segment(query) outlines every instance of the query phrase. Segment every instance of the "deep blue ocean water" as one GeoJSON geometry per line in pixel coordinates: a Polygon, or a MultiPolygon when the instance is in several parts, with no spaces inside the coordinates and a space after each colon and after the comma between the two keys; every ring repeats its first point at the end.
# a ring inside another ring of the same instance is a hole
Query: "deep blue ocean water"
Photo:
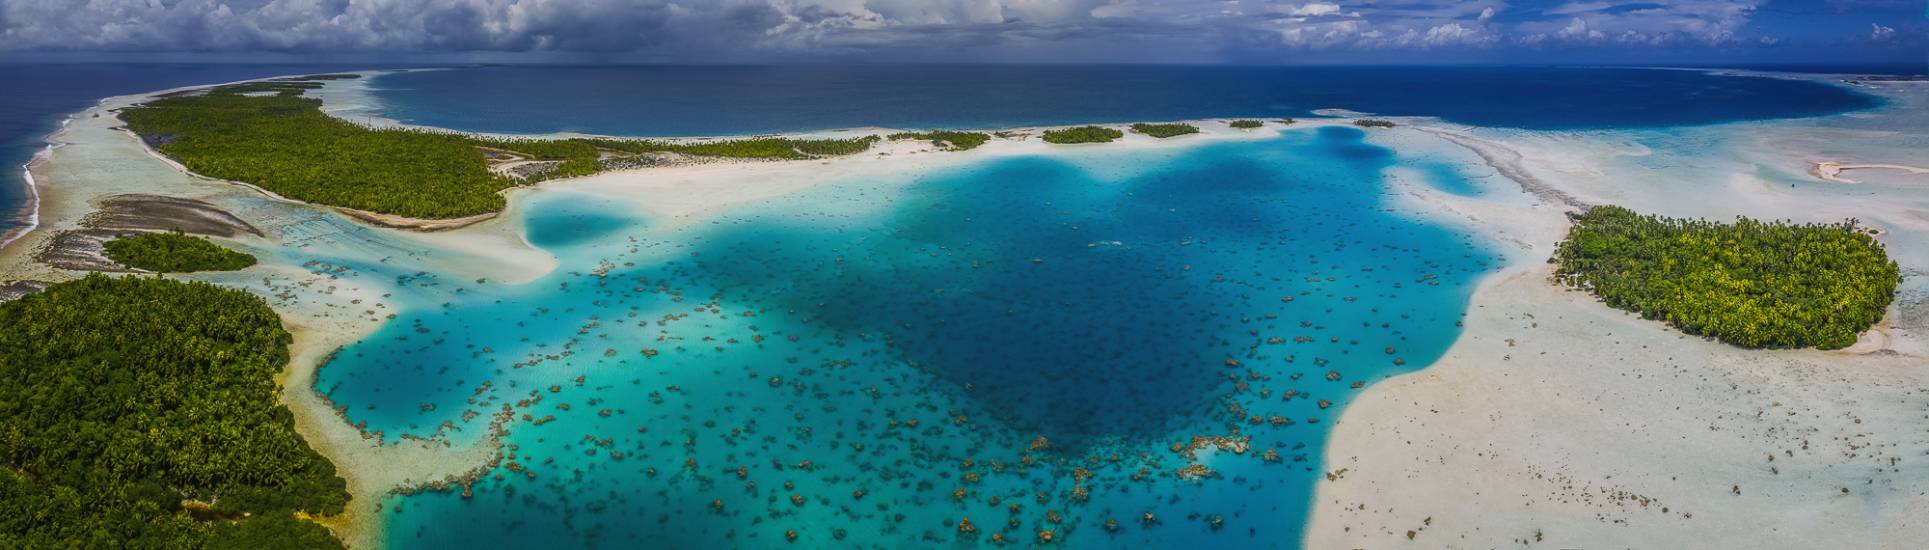
{"type": "MultiPolygon", "coordinates": [[[[998,159],[924,174],[827,182],[796,195],[732,208],[695,222],[653,219],[596,196],[553,190],[520,209],[532,244],[557,255],[559,270],[519,286],[454,277],[407,265],[327,256],[325,245],[263,252],[265,262],[304,265],[344,278],[392,283],[397,317],[323,367],[316,384],[351,420],[390,439],[439,433],[459,443],[479,438],[490,415],[509,407],[508,455],[464,496],[455,491],[381,498],[394,548],[921,547],[985,545],[995,533],[1029,547],[1047,529],[1059,544],[1084,547],[1298,546],[1329,423],[1366,384],[1430,364],[1451,344],[1475,281],[1504,261],[1480,241],[1390,203],[1384,169],[1398,164],[1447,193],[1514,193],[1482,166],[1417,158],[1374,145],[1356,128],[1286,128],[1277,138],[1150,151],[1090,148],[1076,155],[998,159]],[[1245,445],[1238,453],[1194,436],[1226,436],[1245,445]]],[[[861,126],[986,127],[1235,116],[1296,116],[1327,106],[1520,128],[1656,127],[1832,113],[1873,106],[1874,99],[1820,83],[1657,70],[1508,68],[889,67],[569,68],[499,67],[391,75],[377,81],[388,114],[412,122],[472,130],[670,135],[732,134],[861,126]]],[[[106,95],[267,75],[339,70],[311,66],[5,66],[51,90],[8,90],[0,106],[0,154],[17,167],[60,118],[106,95]]]]}
{"type": "Polygon", "coordinates": [[[1340,108],[1386,115],[1430,115],[1465,124],[1536,129],[1655,127],[1830,114],[1876,106],[1877,99],[1828,84],[1786,79],[1714,75],[1699,71],[1610,68],[1508,67],[989,66],[727,67],[558,67],[500,66],[386,75],[375,80],[387,116],[413,124],[508,133],[578,132],[615,135],[674,136],[732,135],[857,127],[993,129],[1037,125],[1175,120],[1220,117],[1302,117],[1317,109],[1340,108]]]}
{"type": "Polygon", "coordinates": [[[1074,547],[1297,546],[1328,425],[1365,383],[1429,364],[1453,341],[1472,284],[1500,260],[1473,238],[1390,209],[1381,170],[1403,160],[1350,127],[1286,130],[1277,138],[1157,152],[1091,152],[1072,158],[1019,156],[914,176],[829,182],[796,196],[742,206],[693,223],[667,224],[590,195],[562,191],[538,197],[522,212],[533,243],[559,256],[559,270],[524,286],[455,280],[387,265],[354,265],[341,276],[403,282],[399,317],[322,368],[316,385],[355,422],[390,439],[444,432],[458,443],[480,436],[489,415],[509,404],[519,418],[507,435],[508,461],[476,483],[469,498],[452,491],[399,498],[385,504],[391,545],[399,548],[660,547],[788,547],[785,531],[797,532],[795,547],[907,548],[988,543],[993,532],[1027,546],[1044,530],[1074,547]],[[1240,437],[1245,452],[1181,449],[1199,435],[1240,437]],[[1193,463],[1213,470],[1196,481],[1178,474],[1193,463]]]}

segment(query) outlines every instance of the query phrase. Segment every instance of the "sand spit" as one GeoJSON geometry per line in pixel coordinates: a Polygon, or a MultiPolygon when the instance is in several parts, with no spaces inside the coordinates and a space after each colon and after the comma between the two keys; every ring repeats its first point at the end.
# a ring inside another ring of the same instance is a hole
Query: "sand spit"
{"type": "Polygon", "coordinates": [[[1861,182],[1842,177],[1841,174],[1849,170],[1891,170],[1904,172],[1913,175],[1929,175],[1929,168],[1921,168],[1912,166],[1889,164],[1847,164],[1831,161],[1818,161],[1813,163],[1810,173],[1821,180],[1846,184],[1856,184],[1861,182]]]}
{"type": "Polygon", "coordinates": [[[1517,183],[1524,191],[1550,203],[1561,205],[1571,209],[1584,210],[1589,206],[1565,192],[1543,181],[1529,172],[1524,165],[1521,153],[1500,143],[1437,128],[1421,127],[1421,131],[1434,135],[1472,151],[1503,176],[1517,183]]]}
{"type": "Polygon", "coordinates": [[[496,218],[498,213],[487,213],[451,219],[434,219],[414,218],[335,206],[333,210],[374,226],[386,228],[431,232],[458,229],[496,218]]]}

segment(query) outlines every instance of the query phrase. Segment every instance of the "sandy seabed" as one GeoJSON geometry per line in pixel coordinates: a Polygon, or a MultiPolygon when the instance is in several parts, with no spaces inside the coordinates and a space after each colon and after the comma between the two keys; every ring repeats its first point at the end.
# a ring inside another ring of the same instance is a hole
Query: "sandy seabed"
{"type": "MultiPolygon", "coordinates": [[[[1541,132],[1468,128],[1427,119],[1402,119],[1399,129],[1372,132],[1369,141],[1400,150],[1449,150],[1477,159],[1523,191],[1464,198],[1430,189],[1396,167],[1388,178],[1403,207],[1485,237],[1507,251],[1512,264],[1485,279],[1472,298],[1464,332],[1446,356],[1429,368],[1375,383],[1347,407],[1333,433],[1306,538],[1307,548],[1912,547],[1928,536],[1929,444],[1929,246],[1929,176],[1904,170],[1859,172],[1857,186],[1827,181],[1810,172],[1816,165],[1915,165],[1929,120],[1929,85],[1897,81],[1864,90],[1892,100],[1879,110],[1828,117],[1660,130],[1541,132]],[[1658,214],[1722,219],[1738,215],[1820,223],[1855,217],[1877,230],[1906,275],[1901,294],[1883,324],[1844,351],[1749,351],[1690,337],[1549,284],[1547,259],[1576,207],[1609,203],[1658,214]]],[[[388,441],[351,427],[313,386],[316,370],[334,350],[370,335],[399,306],[383,303],[393,281],[347,279],[327,267],[275,261],[313,255],[432,268],[438,272],[509,283],[534,279],[557,267],[556,259],[525,242],[517,207],[534,194],[560,189],[624,200],[661,223],[692,223],[729,206],[792,193],[824,182],[918,172],[1005,156],[1049,155],[1075,159],[1085,151],[1183,148],[1215,140],[1270,138],[1274,130],[1232,130],[1224,120],[1196,121],[1203,134],[1163,140],[1132,134],[1116,144],[1064,146],[1045,145],[1031,128],[969,152],[944,152],[920,142],[885,142],[869,153],[828,160],[721,163],[618,171],[513,190],[505,213],[453,232],[421,233],[369,227],[342,214],[183,172],[119,128],[113,111],[145,99],[145,95],[110,98],[76,116],[49,140],[61,144],[28,167],[39,198],[38,226],[0,250],[0,280],[61,281],[82,275],[42,264],[34,258],[58,233],[75,229],[107,196],[139,192],[206,201],[263,231],[218,240],[266,259],[253,269],[192,277],[251,290],[267,298],[296,337],[282,395],[309,443],[337,464],[355,497],[347,514],[323,520],[356,547],[379,547],[381,509],[390,491],[462,478],[500,457],[494,437],[388,441]]],[[[318,93],[330,114],[382,127],[363,81],[335,81],[318,93]]],[[[853,129],[809,135],[857,135],[888,130],[853,129]]],[[[1321,118],[1294,127],[1346,123],[1321,118]]]]}
{"type": "Polygon", "coordinates": [[[1831,117],[1679,129],[1575,134],[1444,129],[1517,152],[1526,177],[1559,193],[1527,207],[1471,200],[1410,188],[1407,195],[1523,252],[1523,259],[1483,281],[1471,300],[1464,333],[1442,359],[1425,369],[1376,383],[1348,406],[1334,429],[1305,545],[1313,548],[1918,548],[1929,531],[1929,429],[1929,245],[1929,178],[1896,177],[1858,187],[1826,182],[1807,172],[1818,158],[1848,158],[1855,164],[1898,163],[1917,155],[1929,117],[1929,85],[1898,83],[1868,90],[1892,99],[1884,109],[1831,117]],[[1686,335],[1550,284],[1552,247],[1568,226],[1559,197],[1667,215],[1727,219],[1737,215],[1820,223],[1855,218],[1874,228],[1904,272],[1904,283],[1886,319],[1852,348],[1839,351],[1744,350],[1686,335]]]}

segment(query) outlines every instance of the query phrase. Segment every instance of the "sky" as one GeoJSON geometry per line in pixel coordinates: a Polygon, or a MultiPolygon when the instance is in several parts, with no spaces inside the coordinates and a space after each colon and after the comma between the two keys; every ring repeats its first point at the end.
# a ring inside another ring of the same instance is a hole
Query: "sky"
{"type": "Polygon", "coordinates": [[[1617,63],[1664,64],[1789,63],[1929,63],[1929,11],[1923,0],[1276,0],[74,0],[0,0],[0,60],[153,60],[646,63],[1238,63],[1242,64],[1363,63],[1617,63]]]}

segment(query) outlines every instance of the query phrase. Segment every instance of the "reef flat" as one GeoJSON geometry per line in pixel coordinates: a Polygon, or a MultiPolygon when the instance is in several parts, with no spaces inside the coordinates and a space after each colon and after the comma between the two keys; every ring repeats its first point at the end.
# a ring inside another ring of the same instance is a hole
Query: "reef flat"
{"type": "MultiPolygon", "coordinates": [[[[1184,121],[1200,132],[1162,139],[1130,131],[1108,144],[1051,145],[1038,127],[1005,130],[965,152],[924,140],[883,140],[861,154],[827,159],[685,163],[628,167],[509,190],[500,216],[432,234],[373,226],[348,215],[185,173],[118,128],[113,113],[146,97],[113,98],[74,118],[33,172],[42,199],[41,226],[0,251],[0,280],[60,281],[78,273],[34,258],[62,235],[92,230],[131,194],[167,197],[210,225],[213,240],[261,259],[247,270],[187,276],[267,297],[295,337],[282,395],[304,437],[349,480],[349,510],[321,521],[357,547],[556,545],[898,546],[971,540],[1079,545],[1377,546],[1401,539],[1487,547],[1522,540],[1675,546],[1710,532],[1884,543],[1912,533],[1901,511],[1923,506],[1907,458],[1922,357],[1925,201],[1907,171],[1876,172],[1856,187],[1816,179],[1802,159],[1839,159],[1845,165],[1906,164],[1906,151],[1883,141],[1923,117],[1920,93],[1904,84],[1868,84],[1893,103],[1875,112],[1822,118],[1605,132],[1494,130],[1398,116],[1392,128],[1356,129],[1348,118],[1312,118],[1245,131],[1226,119],[1184,121]],[[1907,276],[1892,312],[1856,346],[1837,352],[1738,351],[1676,333],[1551,285],[1545,262],[1574,209],[1615,203],[1666,215],[1838,221],[1852,216],[1877,229],[1907,276]],[[1781,514],[1799,534],[1740,531],[1758,513],[1781,514]],[[1707,450],[1676,449],[1691,433],[1707,450]],[[1684,169],[1683,158],[1726,159],[1684,169]]],[[[360,124],[391,125],[359,79],[322,85],[323,111],[360,124]]],[[[848,138],[901,131],[866,128],[786,136],[848,138]]]]}

